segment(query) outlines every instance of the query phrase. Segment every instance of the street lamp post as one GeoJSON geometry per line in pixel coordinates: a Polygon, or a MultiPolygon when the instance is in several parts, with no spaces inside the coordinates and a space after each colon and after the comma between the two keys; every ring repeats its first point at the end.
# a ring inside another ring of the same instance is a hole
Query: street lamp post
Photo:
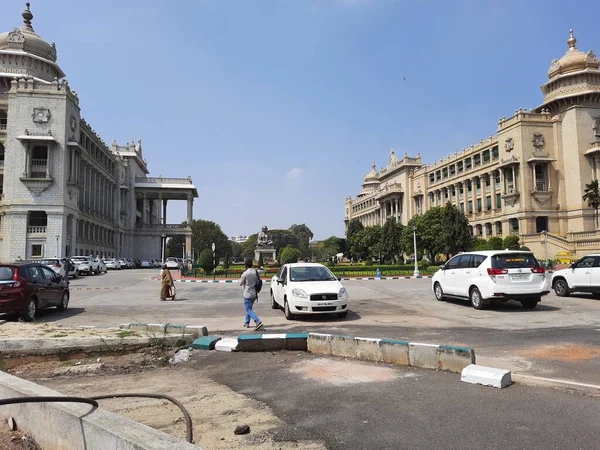
{"type": "Polygon", "coordinates": [[[215,251],[216,247],[215,243],[212,243],[212,247],[213,257],[213,280],[217,279],[216,278],[216,267],[217,269],[216,262],[216,256],[215,251]]]}
{"type": "Polygon", "coordinates": [[[412,229],[413,233],[414,249],[414,268],[413,277],[418,278],[420,277],[420,273],[418,267],[417,254],[416,233],[417,228],[413,225],[412,229]]]}
{"type": "Polygon", "coordinates": [[[56,257],[58,258],[60,257],[59,246],[59,240],[60,236],[58,235],[55,236],[56,240],[56,257]]]}
{"type": "Polygon", "coordinates": [[[164,234],[161,234],[161,245],[162,261],[163,266],[165,263],[165,248],[166,238],[166,234],[162,233],[164,234]]]}
{"type": "Polygon", "coordinates": [[[547,268],[548,266],[548,255],[547,238],[547,234],[548,234],[547,230],[544,230],[540,233],[543,235],[544,239],[545,258],[545,264],[547,268]]]}
{"type": "Polygon", "coordinates": [[[182,260],[185,261],[185,242],[184,242],[180,245],[182,245],[182,260]]]}

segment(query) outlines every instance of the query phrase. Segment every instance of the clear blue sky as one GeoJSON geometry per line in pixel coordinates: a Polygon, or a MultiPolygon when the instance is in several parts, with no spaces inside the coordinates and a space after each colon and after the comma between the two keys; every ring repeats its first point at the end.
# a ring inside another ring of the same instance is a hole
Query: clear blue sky
{"type": "MultiPolygon", "coordinates": [[[[141,136],[152,175],[192,176],[201,197],[195,201],[195,217],[218,222],[228,235],[254,233],[265,223],[271,228],[287,228],[293,223],[307,223],[317,239],[343,234],[343,201],[347,195],[356,195],[372,161],[384,166],[391,146],[400,155],[421,153],[428,163],[496,133],[497,118],[511,115],[515,109],[540,105],[542,98],[539,86],[546,81],[550,61],[565,54],[569,28],[573,26],[580,50],[600,50],[597,28],[600,6],[597,0],[580,1],[532,0],[412,0],[278,0],[116,1],[32,0],[33,28],[47,40],[56,42],[61,67],[80,96],[83,116],[109,144],[115,138],[121,143],[141,136]]],[[[22,1],[3,2],[0,31],[21,25],[22,1]]],[[[171,222],[185,218],[185,204],[170,207],[171,222]]]]}

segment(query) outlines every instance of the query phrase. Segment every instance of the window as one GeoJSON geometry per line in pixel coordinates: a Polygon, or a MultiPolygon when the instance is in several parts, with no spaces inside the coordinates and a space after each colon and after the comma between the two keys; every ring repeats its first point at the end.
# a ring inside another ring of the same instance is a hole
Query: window
{"type": "Polygon", "coordinates": [[[460,209],[461,213],[464,213],[465,211],[464,204],[462,201],[460,204],[460,209]]]}
{"type": "Polygon", "coordinates": [[[457,170],[459,173],[463,171],[463,162],[461,161],[457,163],[457,170]]]}
{"type": "Polygon", "coordinates": [[[501,195],[502,194],[498,193],[496,195],[496,209],[501,209],[501,204],[502,200],[501,195]]]}
{"type": "Polygon", "coordinates": [[[457,269],[460,261],[461,255],[458,255],[449,260],[446,264],[446,269],[457,269]]]}
{"type": "Polygon", "coordinates": [[[464,192],[464,183],[460,183],[459,186],[459,193],[462,195],[464,192]]]}
{"type": "Polygon", "coordinates": [[[2,165],[4,164],[5,154],[5,147],[3,142],[1,140],[0,142],[0,165],[2,165]]]}
{"type": "Polygon", "coordinates": [[[436,171],[435,175],[436,177],[436,181],[440,181],[441,179],[441,171],[437,170],[439,171],[436,171]]]}
{"type": "Polygon", "coordinates": [[[48,150],[47,146],[34,146],[31,152],[30,166],[29,169],[31,178],[45,178],[48,171],[48,150]]]}
{"type": "Polygon", "coordinates": [[[496,186],[500,185],[500,171],[496,171],[494,172],[495,182],[496,186]]]}
{"type": "Polygon", "coordinates": [[[478,198],[477,201],[477,212],[481,212],[482,210],[482,202],[480,198],[478,198]]]}
{"type": "Polygon", "coordinates": [[[434,183],[435,181],[435,175],[434,173],[430,173],[429,176],[429,181],[430,183],[434,183]]]}
{"type": "Polygon", "coordinates": [[[472,166],[472,160],[471,158],[467,158],[466,160],[465,158],[465,166],[466,170],[470,169],[472,166]]]}
{"type": "Polygon", "coordinates": [[[473,204],[472,200],[469,200],[468,203],[468,213],[471,214],[472,214],[473,210],[473,204]]]}
{"type": "Polygon", "coordinates": [[[491,196],[487,196],[486,199],[486,210],[488,211],[492,210],[492,198],[491,196]]]}
{"type": "Polygon", "coordinates": [[[41,258],[43,255],[43,245],[41,244],[33,244],[31,247],[31,256],[34,258],[41,258]]]}
{"type": "Polygon", "coordinates": [[[458,265],[458,268],[462,269],[465,268],[469,268],[471,263],[472,257],[471,255],[462,255],[460,258],[458,265]]]}
{"type": "Polygon", "coordinates": [[[576,264],[576,268],[589,268],[594,267],[595,262],[596,258],[591,256],[589,257],[585,257],[578,262],[576,264]]]}
{"type": "Polygon", "coordinates": [[[481,184],[480,177],[476,177],[476,188],[478,191],[481,187],[481,184]]]}
{"type": "Polygon", "coordinates": [[[485,150],[482,155],[483,155],[483,162],[486,163],[490,161],[490,150],[485,150]]]}
{"type": "Polygon", "coordinates": [[[451,165],[449,168],[449,170],[450,176],[454,176],[456,172],[456,169],[455,165],[451,165]]]}
{"type": "Polygon", "coordinates": [[[481,163],[481,155],[477,154],[479,155],[475,155],[473,159],[474,162],[474,166],[479,166],[481,163]]]}
{"type": "Polygon", "coordinates": [[[533,255],[528,253],[510,253],[506,254],[495,255],[491,257],[492,261],[491,268],[509,269],[520,268],[539,267],[539,264],[533,255]]]}
{"type": "Polygon", "coordinates": [[[487,187],[491,186],[491,178],[490,176],[486,174],[484,177],[485,181],[485,186],[487,187]]]}
{"type": "Polygon", "coordinates": [[[478,268],[483,262],[486,258],[485,256],[481,255],[472,255],[471,262],[471,267],[474,268],[478,268]]]}
{"type": "Polygon", "coordinates": [[[471,193],[472,189],[472,182],[473,181],[469,180],[465,183],[467,183],[467,192],[470,193],[471,193]]]}
{"type": "Polygon", "coordinates": [[[52,270],[46,267],[41,267],[41,269],[45,278],[48,280],[52,280],[55,276],[55,272],[52,270]]]}
{"type": "Polygon", "coordinates": [[[492,159],[495,160],[499,158],[499,151],[498,146],[494,146],[492,149],[492,159]]]}
{"type": "Polygon", "coordinates": [[[444,178],[444,179],[448,177],[448,168],[443,168],[442,171],[442,178],[444,178]]]}

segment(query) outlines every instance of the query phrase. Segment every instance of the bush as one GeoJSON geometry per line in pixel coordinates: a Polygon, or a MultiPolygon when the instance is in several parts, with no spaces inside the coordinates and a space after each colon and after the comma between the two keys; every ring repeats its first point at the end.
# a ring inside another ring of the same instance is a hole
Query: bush
{"type": "Polygon", "coordinates": [[[229,267],[229,258],[227,253],[226,252],[223,265],[223,269],[228,269],[229,267]]]}
{"type": "Polygon", "coordinates": [[[289,245],[281,250],[280,257],[280,264],[284,264],[293,263],[297,262],[301,254],[300,250],[295,248],[289,245]]]}
{"type": "Polygon", "coordinates": [[[519,236],[515,235],[512,235],[505,237],[503,243],[503,249],[515,250],[519,250],[520,246],[519,245],[519,236]]]}
{"type": "Polygon", "coordinates": [[[211,250],[209,249],[204,249],[200,254],[198,258],[198,262],[200,267],[207,273],[211,272],[214,268],[213,255],[211,250]]]}
{"type": "Polygon", "coordinates": [[[524,246],[523,246],[519,248],[521,249],[519,250],[526,251],[531,251],[528,247],[524,246]]]}
{"type": "Polygon", "coordinates": [[[484,239],[480,238],[476,238],[473,242],[473,250],[476,251],[490,250],[490,246],[488,242],[484,239]]]}
{"type": "Polygon", "coordinates": [[[487,242],[490,249],[491,250],[502,250],[503,248],[503,239],[500,237],[491,237],[487,242]]]}

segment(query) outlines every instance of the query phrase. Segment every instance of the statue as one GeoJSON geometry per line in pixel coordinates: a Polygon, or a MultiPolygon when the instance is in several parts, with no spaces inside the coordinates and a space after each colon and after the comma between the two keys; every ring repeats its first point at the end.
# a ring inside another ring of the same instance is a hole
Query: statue
{"type": "Polygon", "coordinates": [[[268,229],[266,225],[261,228],[261,232],[258,234],[257,241],[257,246],[271,246],[274,242],[268,237],[267,233],[268,229]]]}

